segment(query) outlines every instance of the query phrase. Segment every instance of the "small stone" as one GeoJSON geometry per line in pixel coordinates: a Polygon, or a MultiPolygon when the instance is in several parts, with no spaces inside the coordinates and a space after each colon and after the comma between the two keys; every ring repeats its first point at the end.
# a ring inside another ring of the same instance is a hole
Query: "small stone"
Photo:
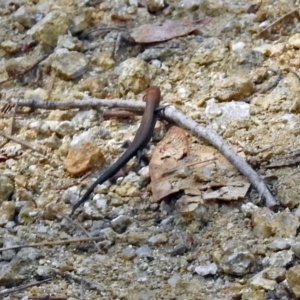
{"type": "Polygon", "coordinates": [[[72,80],[82,76],[87,70],[89,64],[89,60],[84,54],[74,51],[70,52],[56,53],[50,56],[52,57],[48,60],[53,62],[51,62],[51,67],[55,70],[62,79],[68,80],[72,80]]]}
{"type": "Polygon", "coordinates": [[[286,269],[282,267],[268,267],[263,270],[264,278],[268,279],[275,280],[278,282],[280,282],[284,280],[285,279],[286,269]]]}
{"type": "Polygon", "coordinates": [[[213,63],[218,61],[222,61],[225,57],[227,50],[222,44],[223,44],[220,39],[214,38],[206,38],[204,42],[202,47],[199,48],[192,57],[191,62],[195,63],[201,66],[203,65],[205,66],[213,63]]]}
{"type": "Polygon", "coordinates": [[[254,48],[253,50],[259,52],[268,57],[281,54],[285,48],[285,47],[284,43],[278,43],[276,44],[264,44],[260,46],[254,48]]]}
{"type": "Polygon", "coordinates": [[[231,46],[232,51],[238,51],[245,48],[245,43],[240,41],[236,43],[233,43],[231,46]]]}
{"type": "Polygon", "coordinates": [[[128,243],[134,245],[141,245],[145,243],[149,238],[149,233],[145,232],[137,232],[131,231],[126,234],[125,238],[128,243]]]}
{"type": "Polygon", "coordinates": [[[123,87],[125,93],[131,91],[136,94],[141,92],[145,90],[150,83],[150,81],[154,74],[153,67],[142,60],[138,58],[130,58],[120,64],[120,74],[118,80],[121,87],[123,87]]]}
{"type": "Polygon", "coordinates": [[[296,297],[299,298],[300,296],[300,266],[298,265],[291,267],[286,273],[286,277],[288,285],[291,290],[296,297]]]}
{"type": "Polygon", "coordinates": [[[292,244],[291,247],[292,251],[295,253],[296,257],[299,257],[300,255],[300,242],[296,242],[292,244]]]}
{"type": "Polygon", "coordinates": [[[180,274],[176,273],[172,275],[173,276],[168,279],[168,284],[173,288],[175,288],[181,281],[182,283],[182,280],[180,274]]]}
{"type": "Polygon", "coordinates": [[[98,71],[103,71],[111,69],[115,64],[115,60],[112,58],[112,54],[108,52],[103,52],[94,56],[93,55],[92,61],[93,65],[95,65],[101,69],[98,71]]]}
{"type": "Polygon", "coordinates": [[[71,51],[73,51],[80,50],[83,44],[78,38],[72,36],[66,35],[62,35],[58,37],[57,46],[59,48],[65,48],[71,51]]]}
{"type": "Polygon", "coordinates": [[[54,131],[56,132],[59,137],[65,137],[65,136],[74,134],[75,130],[71,121],[61,121],[63,122],[58,122],[58,126],[56,126],[54,131]]]}
{"type": "Polygon", "coordinates": [[[22,208],[19,213],[18,218],[18,220],[19,224],[23,224],[25,225],[30,224],[37,220],[38,216],[39,218],[39,213],[38,209],[37,209],[30,205],[29,205],[22,207],[22,208]]]}
{"type": "Polygon", "coordinates": [[[165,6],[164,0],[148,0],[146,3],[148,11],[151,13],[154,13],[162,10],[165,6]]]}
{"type": "Polygon", "coordinates": [[[53,110],[49,112],[48,119],[54,121],[64,121],[69,120],[74,116],[74,112],[67,110],[53,110]]]}
{"type": "Polygon", "coordinates": [[[111,228],[116,232],[120,234],[125,232],[130,224],[132,223],[132,219],[126,216],[122,215],[121,215],[111,221],[111,228]]]}
{"type": "Polygon", "coordinates": [[[299,49],[300,47],[300,33],[297,33],[295,34],[289,38],[288,43],[291,46],[296,49],[299,49]]]}
{"type": "Polygon", "coordinates": [[[215,275],[217,273],[218,269],[217,265],[215,263],[207,262],[205,263],[204,263],[195,267],[195,272],[199,275],[204,276],[211,275],[215,275]]]}
{"type": "Polygon", "coordinates": [[[238,100],[248,97],[255,92],[255,88],[254,84],[251,79],[244,76],[233,76],[231,77],[216,81],[214,85],[214,96],[217,100],[221,101],[225,101],[238,100]]]}
{"type": "Polygon", "coordinates": [[[102,77],[103,76],[99,76],[97,77],[90,77],[82,80],[79,85],[79,91],[89,92],[93,97],[105,98],[107,95],[107,91],[105,88],[107,85],[107,79],[102,77]]]}
{"type": "Polygon", "coordinates": [[[0,286],[10,287],[21,284],[23,282],[29,277],[34,276],[35,271],[38,265],[38,261],[42,256],[42,251],[37,249],[31,248],[24,248],[19,251],[12,260],[0,273],[0,286]]]}
{"type": "Polygon", "coordinates": [[[294,237],[297,235],[297,229],[299,228],[300,224],[298,218],[292,213],[287,209],[285,211],[275,214],[273,218],[269,221],[269,225],[273,234],[277,237],[287,238],[294,237]]]}
{"type": "Polygon", "coordinates": [[[252,214],[252,221],[253,231],[254,235],[261,237],[271,237],[272,233],[271,229],[269,225],[269,221],[270,221],[273,215],[273,212],[269,209],[265,207],[263,208],[259,208],[254,210],[252,214]]]}
{"type": "Polygon", "coordinates": [[[8,53],[13,54],[19,51],[20,49],[20,48],[19,44],[14,42],[10,40],[6,40],[2,42],[1,42],[0,46],[4,51],[8,53]]]}
{"type": "Polygon", "coordinates": [[[1,206],[0,209],[1,212],[0,217],[0,226],[4,226],[7,222],[12,221],[15,215],[15,203],[11,201],[3,201],[1,206]]]}
{"type": "Polygon", "coordinates": [[[93,10],[89,8],[81,8],[80,10],[80,14],[72,18],[71,31],[73,34],[73,35],[83,31],[86,29],[87,29],[93,18],[92,13],[93,15],[93,10]]]}
{"type": "Polygon", "coordinates": [[[268,243],[268,248],[275,251],[280,250],[289,249],[294,242],[294,239],[288,238],[275,238],[269,245],[268,243]]]}
{"type": "Polygon", "coordinates": [[[20,23],[23,27],[27,28],[31,28],[34,24],[34,20],[30,13],[29,6],[22,5],[14,12],[13,16],[13,20],[16,22],[20,23]]]}
{"type": "Polygon", "coordinates": [[[81,174],[95,167],[99,167],[103,166],[104,162],[104,157],[102,152],[97,145],[91,142],[87,141],[82,141],[75,146],[71,147],[65,160],[64,165],[67,171],[71,174],[76,176],[81,174]]]}
{"type": "Polygon", "coordinates": [[[254,289],[258,289],[262,288],[265,290],[274,290],[277,284],[275,280],[271,280],[269,279],[263,278],[263,272],[261,272],[257,274],[251,279],[250,280],[250,284],[254,289]]]}
{"type": "Polygon", "coordinates": [[[140,247],[136,250],[136,255],[139,257],[152,257],[152,250],[148,245],[144,245],[140,247]]]}
{"type": "Polygon", "coordinates": [[[164,244],[168,241],[168,237],[166,233],[161,233],[156,235],[155,235],[149,238],[148,242],[152,245],[155,246],[162,244],[164,244]]]}
{"type": "Polygon", "coordinates": [[[182,256],[187,250],[187,246],[184,244],[177,244],[177,246],[176,244],[170,252],[169,252],[171,256],[182,256]]]}
{"type": "Polygon", "coordinates": [[[126,260],[128,261],[133,260],[136,255],[135,249],[131,246],[129,246],[122,250],[122,251],[121,255],[120,255],[122,259],[126,260]]]}
{"type": "Polygon", "coordinates": [[[285,267],[293,261],[294,257],[294,252],[291,250],[285,250],[274,253],[270,256],[266,256],[263,260],[262,262],[264,266],[279,267],[285,267]]]}
{"type": "Polygon", "coordinates": [[[27,99],[36,99],[45,100],[49,100],[49,91],[46,90],[41,88],[38,88],[34,90],[26,90],[24,94],[24,98],[27,99]]]}
{"type": "Polygon", "coordinates": [[[0,204],[2,204],[5,200],[6,202],[13,193],[14,191],[14,184],[12,180],[8,177],[4,175],[0,175],[0,204]]]}
{"type": "Polygon", "coordinates": [[[44,18],[33,26],[28,32],[34,39],[42,43],[55,47],[59,36],[66,34],[69,26],[69,19],[68,15],[64,12],[56,10],[57,11],[52,11],[47,14],[44,18]]]}
{"type": "Polygon", "coordinates": [[[223,251],[225,251],[221,254],[221,258],[219,261],[218,265],[223,271],[226,274],[241,276],[248,274],[255,265],[255,258],[253,254],[249,251],[245,245],[240,244],[241,242],[237,240],[230,240],[232,241],[225,242],[222,246],[223,251]]]}
{"type": "Polygon", "coordinates": [[[265,291],[263,289],[259,289],[247,288],[242,291],[242,295],[241,300],[265,300],[265,291]]]}
{"type": "Polygon", "coordinates": [[[12,58],[8,59],[5,63],[5,68],[8,75],[14,77],[18,74],[20,74],[25,71],[31,68],[36,62],[36,58],[29,57],[31,58],[25,57],[18,57],[16,58],[12,58]]]}

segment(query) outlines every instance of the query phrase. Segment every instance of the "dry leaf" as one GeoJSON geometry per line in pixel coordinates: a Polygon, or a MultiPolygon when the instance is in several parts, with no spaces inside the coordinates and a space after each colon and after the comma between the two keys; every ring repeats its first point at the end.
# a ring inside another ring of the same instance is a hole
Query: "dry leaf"
{"type": "MultiPolygon", "coordinates": [[[[231,201],[243,198],[246,194],[250,186],[246,178],[240,174],[230,162],[221,154],[217,150],[210,146],[190,142],[184,130],[175,126],[170,128],[165,137],[156,147],[149,165],[152,188],[152,193],[154,201],[159,201],[165,197],[179,191],[184,191],[185,195],[193,196],[197,196],[204,200],[213,200],[217,199],[231,201]]],[[[186,209],[190,212],[190,207],[186,209]]],[[[191,204],[192,208],[196,205],[191,204]]]]}
{"type": "Polygon", "coordinates": [[[157,24],[145,24],[133,29],[130,35],[137,43],[149,43],[166,41],[176,37],[184,36],[202,27],[208,23],[212,19],[209,17],[205,17],[199,20],[187,20],[171,21],[167,21],[161,24],[155,23],[157,24]]]}

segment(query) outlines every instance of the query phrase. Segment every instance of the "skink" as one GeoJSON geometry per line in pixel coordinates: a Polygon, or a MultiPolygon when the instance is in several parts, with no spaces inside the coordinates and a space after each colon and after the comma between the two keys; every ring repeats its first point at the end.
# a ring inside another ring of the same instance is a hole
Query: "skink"
{"type": "Polygon", "coordinates": [[[72,216],[76,209],[88,199],[90,195],[98,184],[101,184],[112,177],[117,174],[120,169],[126,165],[129,160],[135,156],[146,147],[152,136],[156,121],[156,111],[159,105],[161,98],[160,88],[156,86],[152,86],[147,89],[144,98],[146,105],[142,118],[141,123],[132,142],[125,152],[120,156],[118,160],[113,163],[107,170],[103,172],[97,180],[90,186],[82,197],[74,206],[72,210],[71,214],[72,216]]]}

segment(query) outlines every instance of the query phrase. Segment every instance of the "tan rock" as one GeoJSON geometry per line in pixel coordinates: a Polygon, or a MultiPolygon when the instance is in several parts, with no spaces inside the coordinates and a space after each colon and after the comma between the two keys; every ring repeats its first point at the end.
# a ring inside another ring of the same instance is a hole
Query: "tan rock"
{"type": "Polygon", "coordinates": [[[287,282],[291,290],[295,295],[298,299],[300,296],[300,266],[298,265],[291,268],[286,272],[286,276],[287,282]]]}
{"type": "Polygon", "coordinates": [[[214,96],[217,100],[222,101],[226,101],[237,100],[245,98],[251,95],[254,91],[255,87],[251,79],[246,77],[238,76],[235,76],[227,78],[217,81],[216,82],[214,86],[214,96]]]}
{"type": "Polygon", "coordinates": [[[78,144],[70,149],[64,163],[65,168],[70,174],[74,175],[78,175],[87,171],[97,166],[98,167],[104,165],[104,158],[103,154],[97,145],[91,142],[86,141],[82,141],[82,142],[78,144]]]}

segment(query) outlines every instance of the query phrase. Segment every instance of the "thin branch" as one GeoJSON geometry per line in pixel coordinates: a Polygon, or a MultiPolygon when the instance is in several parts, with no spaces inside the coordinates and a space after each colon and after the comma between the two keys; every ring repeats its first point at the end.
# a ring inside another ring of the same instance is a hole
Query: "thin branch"
{"type": "Polygon", "coordinates": [[[11,123],[10,126],[8,133],[10,135],[12,135],[14,130],[15,120],[17,110],[18,104],[19,103],[16,103],[13,110],[11,123]]]}
{"type": "Polygon", "coordinates": [[[39,281],[32,282],[27,284],[15,287],[9,289],[5,289],[0,292],[0,296],[8,295],[9,294],[26,289],[30,287],[36,286],[42,284],[51,280],[51,278],[49,278],[39,281]]]}
{"type": "Polygon", "coordinates": [[[8,250],[14,250],[24,248],[34,247],[47,246],[59,245],[66,244],[82,242],[87,242],[94,241],[103,240],[103,237],[80,237],[82,238],[77,238],[64,240],[50,241],[44,241],[44,242],[28,244],[15,246],[5,248],[0,248],[0,252],[2,252],[8,250]]]}
{"type": "Polygon", "coordinates": [[[46,150],[39,146],[20,139],[9,134],[4,132],[5,131],[0,131],[0,135],[21,145],[31,149],[43,155],[47,154],[46,153],[46,150]]]}
{"type": "Polygon", "coordinates": [[[51,268],[51,271],[55,274],[63,277],[67,279],[68,281],[82,283],[93,289],[97,290],[98,292],[102,294],[105,290],[105,288],[84,278],[81,277],[68,272],[63,272],[57,269],[53,268],[51,268]]]}
{"type": "Polygon", "coordinates": [[[261,30],[258,34],[258,36],[259,36],[267,31],[271,28],[275,26],[276,24],[280,22],[284,19],[297,11],[300,7],[300,6],[299,6],[294,9],[290,11],[281,17],[277,19],[268,26],[261,30]]]}
{"type": "MultiPolygon", "coordinates": [[[[174,122],[181,127],[190,131],[199,138],[206,140],[223,154],[243,175],[247,177],[249,181],[257,191],[265,200],[265,205],[268,207],[273,207],[277,205],[277,203],[275,199],[264,182],[260,177],[244,159],[240,156],[214,131],[200,125],[192,119],[188,117],[182,112],[168,106],[159,112],[160,116],[174,122]]],[[[142,109],[145,107],[145,103],[140,101],[135,101],[116,99],[106,100],[102,100],[94,98],[90,98],[92,99],[60,101],[45,101],[36,99],[22,100],[18,100],[14,99],[13,102],[18,101],[18,106],[26,106],[34,108],[53,109],[89,108],[102,106],[111,107],[120,107],[134,109],[142,109]]]]}
{"type": "MultiPolygon", "coordinates": [[[[67,220],[76,227],[83,231],[84,233],[88,237],[93,238],[87,230],[80,224],[68,216],[56,210],[53,210],[54,212],[67,220]]],[[[96,242],[97,241],[93,241],[93,243],[95,247],[98,251],[100,253],[101,251],[96,242]]]]}

